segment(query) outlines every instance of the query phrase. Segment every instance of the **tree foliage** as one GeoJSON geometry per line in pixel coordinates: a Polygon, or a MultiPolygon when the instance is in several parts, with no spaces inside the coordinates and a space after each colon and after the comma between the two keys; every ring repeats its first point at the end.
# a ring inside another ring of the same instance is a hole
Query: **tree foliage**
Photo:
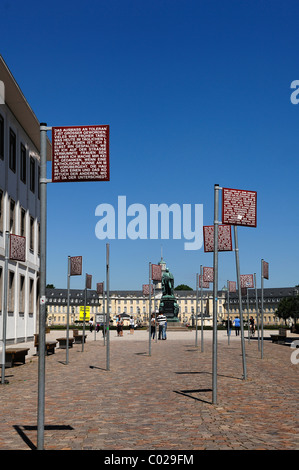
{"type": "Polygon", "coordinates": [[[176,286],[174,290],[189,290],[187,291],[191,290],[192,291],[193,289],[187,285],[183,284],[180,285],[177,286],[177,288],[176,286]]]}
{"type": "Polygon", "coordinates": [[[285,321],[289,318],[298,318],[299,316],[299,295],[292,297],[286,297],[281,300],[278,305],[278,307],[276,311],[276,315],[280,318],[285,320],[285,321]]]}

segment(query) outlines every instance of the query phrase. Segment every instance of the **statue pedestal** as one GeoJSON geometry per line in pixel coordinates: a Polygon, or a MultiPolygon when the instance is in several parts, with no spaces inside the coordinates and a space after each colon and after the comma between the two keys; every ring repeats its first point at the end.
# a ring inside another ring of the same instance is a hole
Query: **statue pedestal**
{"type": "Polygon", "coordinates": [[[169,296],[165,295],[161,297],[159,309],[159,313],[161,313],[165,315],[167,319],[167,323],[169,324],[169,322],[175,323],[179,322],[179,320],[177,316],[178,312],[178,306],[176,302],[176,300],[173,296],[169,296]]]}

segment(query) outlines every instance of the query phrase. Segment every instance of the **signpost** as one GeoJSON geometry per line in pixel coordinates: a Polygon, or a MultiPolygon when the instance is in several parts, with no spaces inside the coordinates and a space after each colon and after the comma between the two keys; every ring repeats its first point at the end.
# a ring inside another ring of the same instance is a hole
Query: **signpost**
{"type": "MultiPolygon", "coordinates": [[[[40,123],[40,235],[40,300],[39,323],[39,351],[45,351],[46,296],[46,242],[47,220],[47,183],[54,182],[97,181],[110,181],[109,160],[109,125],[60,127],[48,127],[46,123],[40,123]],[[47,131],[52,131],[52,180],[47,179],[47,131]]],[[[38,403],[37,432],[37,450],[43,450],[44,444],[44,418],[45,396],[45,354],[40,353],[38,364],[38,403]]]]}
{"type": "Polygon", "coordinates": [[[152,274],[153,288],[154,302],[155,322],[155,342],[157,342],[157,318],[156,299],[156,295],[155,288],[156,284],[162,281],[162,266],[160,265],[152,264],[152,274]]]}
{"type": "Polygon", "coordinates": [[[269,263],[265,262],[262,258],[261,263],[261,359],[263,359],[263,318],[264,314],[263,307],[263,293],[264,279],[269,279],[269,263]]]}
{"type": "Polygon", "coordinates": [[[82,273],[82,256],[78,256],[72,257],[68,256],[68,268],[67,289],[67,318],[66,349],[66,364],[68,364],[69,360],[69,324],[70,304],[70,277],[76,275],[81,275],[82,273]]]}

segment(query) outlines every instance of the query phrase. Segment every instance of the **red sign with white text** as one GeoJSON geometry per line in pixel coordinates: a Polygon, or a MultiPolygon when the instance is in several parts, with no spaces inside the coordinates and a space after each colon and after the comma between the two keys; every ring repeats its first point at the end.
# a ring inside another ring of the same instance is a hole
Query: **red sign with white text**
{"type": "Polygon", "coordinates": [[[226,188],[223,188],[222,193],[222,224],[237,225],[252,227],[256,227],[257,191],[250,191],[226,188]]]}
{"type": "MultiPolygon", "coordinates": [[[[232,247],[231,228],[229,225],[218,225],[218,251],[232,251],[232,247]]],[[[204,244],[204,252],[214,252],[214,225],[209,226],[203,226],[204,244]]]]}
{"type": "Polygon", "coordinates": [[[109,170],[109,125],[96,125],[91,126],[52,127],[52,182],[104,181],[109,181],[110,177],[109,170]]]}

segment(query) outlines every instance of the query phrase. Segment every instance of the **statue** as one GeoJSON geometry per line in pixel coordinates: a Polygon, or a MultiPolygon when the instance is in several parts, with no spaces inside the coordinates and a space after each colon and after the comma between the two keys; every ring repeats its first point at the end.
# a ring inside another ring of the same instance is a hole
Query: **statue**
{"type": "Polygon", "coordinates": [[[170,270],[166,268],[162,275],[162,295],[159,308],[159,312],[164,314],[168,320],[176,322],[178,321],[177,315],[178,317],[179,308],[174,295],[174,279],[173,275],[168,271],[170,270]]]}

